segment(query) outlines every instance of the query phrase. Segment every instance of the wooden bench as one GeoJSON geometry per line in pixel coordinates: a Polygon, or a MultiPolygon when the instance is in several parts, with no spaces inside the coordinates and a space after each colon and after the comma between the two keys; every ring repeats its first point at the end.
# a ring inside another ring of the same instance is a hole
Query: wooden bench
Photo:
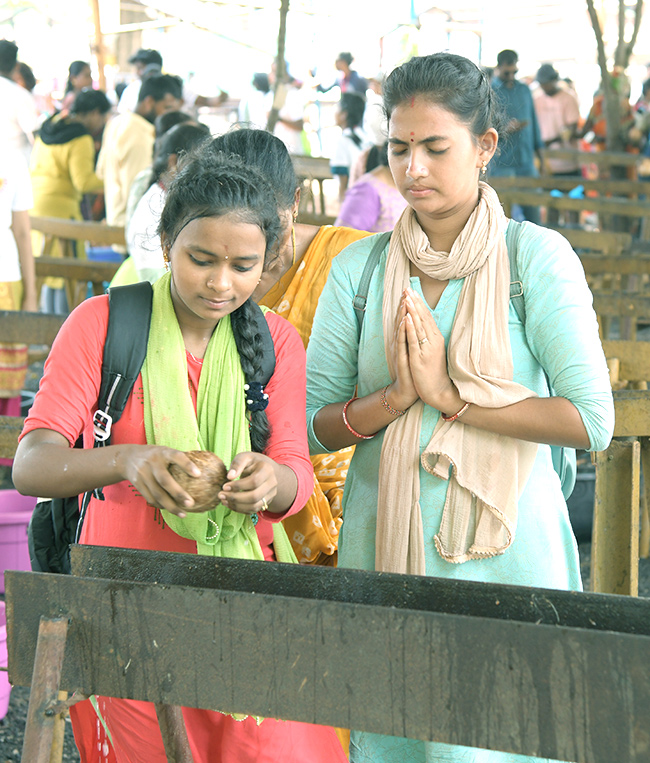
{"type": "Polygon", "coordinates": [[[105,284],[110,282],[120,266],[120,263],[79,259],[71,257],[42,257],[35,258],[35,268],[38,291],[46,277],[60,277],[64,279],[68,305],[71,310],[82,302],[88,296],[88,284],[90,283],[94,296],[105,292],[105,284]]]}
{"type": "Polygon", "coordinates": [[[541,175],[537,177],[489,177],[488,182],[499,194],[513,190],[544,191],[558,190],[566,193],[581,185],[587,194],[595,192],[601,197],[615,196],[633,198],[650,192],[650,183],[643,181],[598,179],[600,180],[593,180],[580,177],[556,177],[552,175],[541,175]]]}
{"type": "Polygon", "coordinates": [[[631,253],[633,245],[632,234],[620,232],[587,230],[569,227],[555,228],[560,233],[566,238],[579,255],[586,254],[619,255],[625,253],[631,253]]]}
{"type": "Polygon", "coordinates": [[[87,259],[85,244],[104,247],[125,246],[124,227],[106,225],[98,222],[69,220],[48,217],[30,216],[31,229],[43,234],[43,246],[41,252],[34,252],[38,291],[46,277],[60,277],[64,279],[68,304],[71,310],[87,296],[87,284],[91,282],[94,295],[104,291],[103,283],[111,280],[120,263],[93,261],[87,259]],[[58,252],[56,257],[49,256],[54,252],[58,252]],[[84,246],[77,246],[80,241],[84,246]]]}
{"type": "Polygon", "coordinates": [[[646,763],[648,750],[647,714],[650,703],[650,600],[372,572],[89,546],[72,547],[72,576],[10,571],[6,572],[9,678],[15,685],[32,685],[23,753],[23,763],[47,763],[54,721],[77,699],[94,694],[155,702],[169,761],[192,761],[179,706],[210,708],[490,749],[581,763],[646,763]],[[58,691],[79,692],[67,702],[58,701],[58,691]],[[250,660],[255,652],[268,656],[265,660],[250,660]]]}
{"type": "MultiPolygon", "coordinates": [[[[562,211],[589,212],[597,213],[600,220],[605,216],[617,216],[636,219],[643,223],[650,215],[650,203],[643,201],[637,201],[624,198],[605,198],[601,197],[593,198],[576,199],[565,196],[561,197],[554,196],[549,193],[524,190],[516,188],[499,192],[499,197],[508,216],[512,214],[512,206],[516,204],[534,206],[562,211]]],[[[644,235],[648,236],[647,225],[641,227],[644,235]]]]}
{"type": "Polygon", "coordinates": [[[333,179],[328,158],[324,157],[317,157],[293,155],[292,160],[293,166],[302,188],[299,216],[300,222],[319,225],[331,224],[323,221],[330,218],[327,214],[324,181],[333,179]],[[318,188],[315,196],[313,189],[314,182],[318,188]],[[318,206],[315,201],[317,195],[318,206]]]}
{"type": "Polygon", "coordinates": [[[594,308],[598,316],[602,339],[609,339],[610,335],[612,319],[618,318],[621,338],[632,340],[636,339],[639,321],[650,322],[650,298],[644,289],[650,275],[650,255],[622,254],[606,256],[595,254],[580,254],[580,259],[593,292],[594,308]]]}
{"type": "Polygon", "coordinates": [[[125,235],[123,226],[110,226],[101,222],[69,220],[56,218],[30,215],[31,228],[51,237],[67,240],[81,240],[89,242],[94,246],[102,246],[125,245],[125,235]]]}
{"type": "MultiPolygon", "coordinates": [[[[650,390],[614,390],[616,420],[614,438],[608,449],[595,455],[596,475],[594,518],[591,557],[591,588],[595,592],[638,595],[638,575],[640,523],[640,505],[647,507],[650,499],[650,390]],[[643,498],[640,493],[642,471],[645,476],[643,498]]],[[[644,519],[643,542],[647,542],[647,519],[644,519]]],[[[633,375],[629,367],[624,373],[633,375]]]]}
{"type": "Polygon", "coordinates": [[[588,169],[594,166],[598,169],[599,177],[610,177],[612,168],[627,168],[634,171],[643,158],[640,154],[634,154],[626,152],[598,151],[584,151],[580,149],[547,149],[541,151],[545,160],[552,159],[575,161],[584,169],[588,169]]]}
{"type": "MultiPolygon", "coordinates": [[[[610,380],[613,390],[629,389],[634,390],[647,390],[650,379],[650,342],[628,341],[604,341],[603,346],[610,375],[610,380]]],[[[650,557],[650,502],[648,498],[648,490],[643,490],[640,497],[640,524],[639,557],[644,558],[650,557]]],[[[648,442],[645,438],[641,438],[641,461],[645,467],[642,471],[646,482],[650,481],[650,476],[645,451],[648,446],[648,442]]]]}
{"type": "MultiPolygon", "coordinates": [[[[54,339],[65,319],[66,316],[18,311],[0,311],[0,342],[27,344],[30,348],[30,361],[45,357],[54,339]]],[[[23,422],[22,417],[12,417],[0,416],[0,458],[13,458],[17,444],[19,435],[22,430],[23,422]]]]}
{"type": "Polygon", "coordinates": [[[124,227],[106,225],[98,222],[69,220],[48,217],[30,216],[31,229],[40,232],[44,235],[44,244],[43,251],[34,254],[47,256],[52,250],[55,241],[59,242],[63,256],[85,258],[85,248],[75,254],[74,241],[88,242],[94,246],[126,246],[124,227]]]}

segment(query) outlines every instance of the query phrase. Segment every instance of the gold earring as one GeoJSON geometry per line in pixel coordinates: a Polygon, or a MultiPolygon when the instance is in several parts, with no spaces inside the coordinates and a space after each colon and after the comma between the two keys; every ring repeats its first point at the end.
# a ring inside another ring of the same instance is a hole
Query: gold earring
{"type": "Polygon", "coordinates": [[[293,214],[293,222],[296,223],[297,221],[298,216],[298,212],[296,211],[294,211],[293,214]]]}
{"type": "Polygon", "coordinates": [[[484,160],[482,164],[480,172],[482,178],[487,174],[487,168],[488,162],[484,160]]]}
{"type": "Polygon", "coordinates": [[[169,255],[167,250],[163,250],[163,256],[165,271],[169,271],[170,261],[169,255]]]}

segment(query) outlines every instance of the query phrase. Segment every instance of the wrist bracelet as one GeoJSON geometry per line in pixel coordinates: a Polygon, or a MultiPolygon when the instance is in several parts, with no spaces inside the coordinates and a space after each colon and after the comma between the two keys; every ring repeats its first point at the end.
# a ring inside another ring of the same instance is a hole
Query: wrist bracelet
{"type": "Polygon", "coordinates": [[[386,394],[387,390],[390,385],[387,385],[382,389],[380,398],[382,406],[387,412],[396,417],[404,416],[407,410],[399,410],[391,406],[388,401],[386,394]]]}
{"type": "Polygon", "coordinates": [[[464,404],[460,410],[455,414],[451,416],[447,416],[441,412],[442,419],[446,422],[452,422],[456,420],[466,412],[470,405],[470,402],[464,404]]]}
{"type": "Polygon", "coordinates": [[[354,435],[357,439],[367,440],[371,439],[376,435],[364,435],[359,433],[353,429],[349,422],[347,418],[347,409],[351,402],[357,399],[357,396],[353,397],[344,404],[342,411],[342,416],[344,424],[350,433],[354,435]]]}

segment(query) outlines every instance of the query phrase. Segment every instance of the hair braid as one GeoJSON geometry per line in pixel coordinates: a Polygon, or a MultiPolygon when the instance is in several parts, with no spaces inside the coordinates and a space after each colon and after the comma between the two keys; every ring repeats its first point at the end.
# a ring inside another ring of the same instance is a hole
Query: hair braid
{"type": "MultiPolygon", "coordinates": [[[[256,329],[256,321],[251,313],[258,308],[250,298],[231,314],[231,324],[246,382],[261,381],[262,370],[261,361],[263,348],[262,337],[256,329]]],[[[263,452],[268,442],[270,435],[270,425],[265,410],[250,412],[250,435],[252,451],[263,452]]]]}

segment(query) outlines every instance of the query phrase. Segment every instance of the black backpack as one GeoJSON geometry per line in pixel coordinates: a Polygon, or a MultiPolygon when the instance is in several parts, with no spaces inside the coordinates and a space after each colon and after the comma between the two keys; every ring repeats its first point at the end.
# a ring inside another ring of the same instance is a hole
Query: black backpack
{"type": "MultiPolygon", "coordinates": [[[[109,289],[109,318],[102,365],[102,379],[97,411],[93,419],[94,447],[101,447],[110,443],[111,425],[120,418],[146,355],[152,305],[152,289],[149,281],[109,289]]],[[[84,515],[92,493],[88,492],[80,496],[40,500],[35,506],[28,528],[28,546],[32,571],[70,574],[70,544],[77,541],[81,530],[84,515]]],[[[96,497],[103,499],[102,490],[94,491],[96,497]]],[[[80,437],[74,447],[84,447],[80,437]]]]}
{"type": "MultiPolygon", "coordinates": [[[[109,289],[109,318],[102,365],[102,379],[97,410],[93,419],[94,447],[102,447],[110,444],[111,427],[121,416],[146,355],[152,306],[152,288],[148,281],[109,289]]],[[[105,497],[99,488],[79,496],[41,500],[35,506],[28,528],[28,546],[32,571],[70,574],[70,544],[78,541],[87,507],[92,494],[101,501],[105,497]]],[[[254,313],[263,344],[262,357],[263,372],[262,385],[267,384],[275,369],[275,355],[272,338],[265,317],[260,309],[254,313]]],[[[74,447],[83,447],[81,437],[74,447]]]]}

